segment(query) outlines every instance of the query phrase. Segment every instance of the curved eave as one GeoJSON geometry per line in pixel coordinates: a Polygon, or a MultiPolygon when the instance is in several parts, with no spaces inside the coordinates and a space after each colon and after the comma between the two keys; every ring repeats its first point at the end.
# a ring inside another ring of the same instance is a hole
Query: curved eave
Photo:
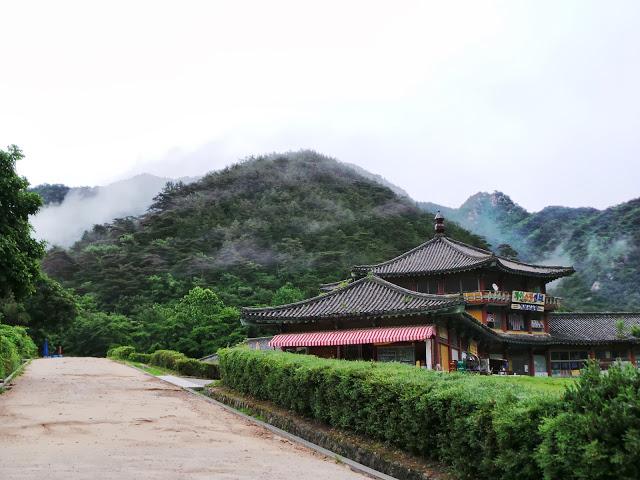
{"type": "Polygon", "coordinates": [[[363,318],[377,319],[382,318],[391,318],[412,317],[426,314],[431,315],[457,314],[464,311],[464,305],[453,303],[452,305],[444,306],[437,306],[429,308],[423,308],[412,310],[379,311],[369,312],[361,312],[341,313],[325,315],[292,317],[261,316],[260,314],[247,315],[244,311],[241,318],[241,323],[246,326],[272,324],[271,325],[297,323],[314,323],[325,320],[333,320],[363,318]]]}
{"type": "MultiPolygon", "coordinates": [[[[407,272],[379,272],[375,271],[376,266],[359,266],[353,267],[352,272],[358,276],[362,276],[371,273],[382,278],[397,278],[423,276],[433,276],[445,274],[461,273],[461,272],[477,270],[489,266],[494,267],[511,274],[523,276],[549,279],[550,281],[556,279],[571,275],[576,272],[573,267],[547,267],[550,268],[563,268],[564,270],[546,273],[540,272],[534,272],[512,269],[502,264],[498,259],[494,258],[482,261],[476,264],[462,267],[446,269],[430,270],[419,270],[407,272]]],[[[536,265],[531,265],[535,267],[541,267],[536,265]]]]}

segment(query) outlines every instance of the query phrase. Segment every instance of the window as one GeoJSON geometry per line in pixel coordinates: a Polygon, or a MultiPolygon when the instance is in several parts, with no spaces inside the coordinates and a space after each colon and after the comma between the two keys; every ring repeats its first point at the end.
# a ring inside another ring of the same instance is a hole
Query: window
{"type": "Polygon", "coordinates": [[[501,329],[502,327],[502,314],[499,312],[488,312],[487,315],[487,325],[491,328],[501,329]]]}
{"type": "Polygon", "coordinates": [[[568,377],[578,375],[581,368],[582,369],[589,358],[588,351],[555,351],[550,354],[551,358],[552,376],[568,377]]]}
{"type": "Polygon", "coordinates": [[[516,331],[525,331],[525,323],[522,314],[518,313],[510,313],[509,318],[508,329],[516,331]]]}
{"type": "Polygon", "coordinates": [[[412,346],[399,346],[395,347],[378,347],[378,353],[377,357],[379,362],[398,362],[410,364],[415,364],[415,348],[412,346]]]}

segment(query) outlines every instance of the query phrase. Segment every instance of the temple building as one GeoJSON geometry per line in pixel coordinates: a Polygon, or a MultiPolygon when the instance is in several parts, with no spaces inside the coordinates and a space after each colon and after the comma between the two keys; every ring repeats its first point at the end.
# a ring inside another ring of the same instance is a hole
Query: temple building
{"type": "Polygon", "coordinates": [[[640,354],[640,339],[631,335],[631,326],[640,325],[640,313],[558,313],[561,300],[546,293],[547,283],[574,273],[573,267],[537,265],[517,261],[453,240],[445,235],[444,218],[438,213],[435,219],[435,238],[395,258],[378,264],[354,266],[349,280],[322,285],[323,294],[300,302],[273,307],[243,309],[242,320],[245,325],[271,326],[277,334],[268,339],[251,339],[247,342],[255,348],[275,348],[325,357],[352,360],[398,361],[429,369],[448,371],[457,370],[543,376],[576,376],[588,358],[598,359],[604,369],[615,359],[636,364],[640,354]]]}

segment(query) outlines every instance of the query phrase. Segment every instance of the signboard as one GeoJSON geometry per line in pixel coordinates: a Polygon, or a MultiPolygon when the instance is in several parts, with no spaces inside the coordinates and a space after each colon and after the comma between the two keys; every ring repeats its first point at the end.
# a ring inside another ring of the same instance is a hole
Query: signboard
{"type": "Polygon", "coordinates": [[[539,305],[513,303],[511,305],[511,309],[516,310],[529,311],[540,312],[544,312],[544,306],[540,305],[539,305]]]}
{"type": "Polygon", "coordinates": [[[545,294],[541,293],[532,292],[518,291],[514,290],[512,293],[512,302],[515,303],[528,304],[545,306],[545,294]]]}

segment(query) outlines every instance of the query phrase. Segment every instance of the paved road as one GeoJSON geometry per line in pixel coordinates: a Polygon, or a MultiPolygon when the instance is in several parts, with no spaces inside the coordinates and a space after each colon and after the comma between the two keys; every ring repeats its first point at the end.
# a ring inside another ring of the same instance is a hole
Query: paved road
{"type": "Polygon", "coordinates": [[[0,480],[83,479],[152,480],[167,479],[366,479],[342,465],[271,433],[184,391],[125,366],[105,359],[83,358],[43,359],[32,362],[11,391],[0,395],[0,480]]]}

